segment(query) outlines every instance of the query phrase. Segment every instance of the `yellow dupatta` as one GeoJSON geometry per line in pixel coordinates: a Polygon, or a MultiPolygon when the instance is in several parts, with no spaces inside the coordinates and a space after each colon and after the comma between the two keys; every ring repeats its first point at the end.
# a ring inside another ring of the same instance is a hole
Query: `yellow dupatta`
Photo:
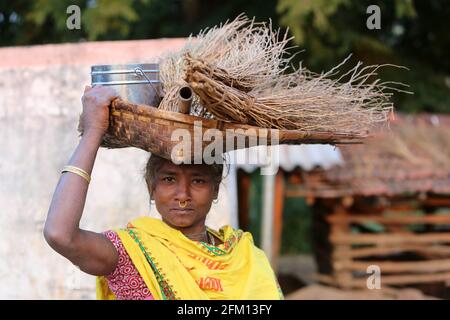
{"type": "MultiPolygon", "coordinates": [[[[214,246],[190,240],[179,231],[172,228],[160,220],[148,217],[141,217],[129,223],[126,229],[116,231],[133,263],[155,299],[203,299],[282,299],[283,297],[274,273],[263,251],[254,246],[251,234],[240,230],[235,230],[229,226],[222,227],[218,232],[208,229],[224,242],[220,245],[214,246]]],[[[115,299],[114,294],[109,290],[105,277],[97,277],[97,299],[115,299]]]]}

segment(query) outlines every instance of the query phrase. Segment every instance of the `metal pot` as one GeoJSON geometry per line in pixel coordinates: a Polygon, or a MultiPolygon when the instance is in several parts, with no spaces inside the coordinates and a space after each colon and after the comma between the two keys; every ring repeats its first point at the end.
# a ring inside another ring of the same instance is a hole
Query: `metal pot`
{"type": "Polygon", "coordinates": [[[121,98],[130,102],[138,104],[143,104],[158,107],[162,96],[162,90],[161,83],[159,79],[159,64],[119,64],[117,65],[97,65],[91,66],[91,86],[97,85],[110,86],[119,94],[121,98]]]}

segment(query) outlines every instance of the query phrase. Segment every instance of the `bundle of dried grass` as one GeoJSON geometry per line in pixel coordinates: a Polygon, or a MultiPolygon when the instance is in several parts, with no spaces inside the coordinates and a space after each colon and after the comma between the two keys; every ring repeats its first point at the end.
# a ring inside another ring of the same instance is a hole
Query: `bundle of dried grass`
{"type": "Polygon", "coordinates": [[[351,132],[365,135],[375,124],[386,123],[393,106],[390,100],[392,93],[389,89],[406,92],[391,86],[397,83],[382,82],[376,78],[378,69],[384,65],[363,67],[361,62],[342,75],[340,70],[349,58],[328,72],[321,74],[314,74],[301,66],[289,74],[285,74],[292,58],[287,51],[287,44],[290,38],[273,30],[271,24],[257,23],[240,14],[235,20],[202,32],[195,37],[191,37],[181,51],[164,56],[160,62],[160,75],[166,94],[159,108],[165,110],[181,112],[175,96],[178,89],[188,83],[196,93],[191,104],[190,114],[202,117],[254,125],[266,128],[293,129],[334,132],[351,132]]]}
{"type": "Polygon", "coordinates": [[[348,59],[325,74],[317,75],[301,68],[290,74],[280,76],[256,87],[247,93],[232,86],[233,75],[228,77],[224,70],[220,70],[205,61],[186,54],[185,58],[186,64],[185,79],[199,97],[202,104],[216,119],[249,124],[267,128],[313,130],[337,132],[349,132],[366,133],[375,123],[386,122],[388,115],[392,110],[393,106],[389,100],[392,93],[385,92],[385,89],[393,89],[388,82],[381,83],[377,80],[369,82],[381,66],[371,66],[362,68],[360,63],[348,72],[333,81],[329,77],[338,75],[338,70],[348,59]],[[345,83],[341,82],[346,79],[345,83]]]}
{"type": "MultiPolygon", "coordinates": [[[[271,24],[257,23],[240,14],[235,20],[215,28],[205,30],[195,37],[189,37],[186,45],[178,52],[168,54],[160,59],[160,77],[166,93],[170,92],[172,87],[182,86],[186,66],[183,56],[187,53],[214,65],[216,69],[216,76],[221,82],[247,92],[256,87],[266,86],[269,82],[281,75],[287,68],[292,57],[287,58],[288,54],[286,46],[289,40],[287,33],[281,36],[279,31],[273,31],[271,24]]],[[[198,99],[194,99],[191,114],[199,115],[204,111],[198,99]]],[[[169,103],[165,103],[160,106],[161,109],[174,105],[169,103]]]]}

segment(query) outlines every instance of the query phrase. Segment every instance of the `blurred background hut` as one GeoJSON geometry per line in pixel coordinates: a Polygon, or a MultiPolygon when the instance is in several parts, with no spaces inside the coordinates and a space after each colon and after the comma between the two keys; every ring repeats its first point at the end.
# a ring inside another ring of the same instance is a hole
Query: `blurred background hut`
{"type": "Polygon", "coordinates": [[[342,163],[327,170],[320,168],[310,171],[301,170],[289,174],[289,182],[285,188],[286,197],[300,196],[305,198],[311,210],[311,238],[312,250],[321,282],[342,288],[366,288],[370,265],[379,267],[383,286],[414,287],[433,295],[449,298],[450,280],[450,116],[431,114],[410,115],[398,114],[391,124],[391,130],[380,132],[363,145],[339,147],[342,157],[342,163]]]}

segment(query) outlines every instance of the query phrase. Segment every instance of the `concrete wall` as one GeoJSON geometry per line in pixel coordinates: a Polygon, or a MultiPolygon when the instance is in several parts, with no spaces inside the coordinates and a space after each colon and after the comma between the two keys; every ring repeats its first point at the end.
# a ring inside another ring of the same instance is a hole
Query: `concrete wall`
{"type": "MultiPolygon", "coordinates": [[[[90,66],[94,64],[137,62],[151,62],[164,51],[178,49],[184,43],[183,39],[88,43],[9,48],[0,49],[0,249],[0,299],[95,299],[95,278],[81,272],[67,260],[54,252],[45,242],[42,231],[49,205],[62,168],[69,159],[78,143],[77,123],[81,108],[81,97],[85,85],[90,83],[90,66]]],[[[154,212],[150,213],[147,191],[141,174],[149,153],[133,148],[114,150],[99,149],[93,173],[81,226],[87,229],[100,232],[112,228],[124,226],[130,219],[143,215],[158,215],[154,212]]],[[[214,206],[207,223],[214,228],[230,223],[230,205],[225,184],[221,190],[219,204],[214,206]]]]}

